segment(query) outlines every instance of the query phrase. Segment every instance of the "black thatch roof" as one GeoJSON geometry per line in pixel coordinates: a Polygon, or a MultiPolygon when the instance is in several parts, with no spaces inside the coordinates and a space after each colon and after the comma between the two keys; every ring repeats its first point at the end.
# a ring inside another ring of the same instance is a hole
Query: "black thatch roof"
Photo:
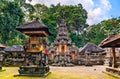
{"type": "Polygon", "coordinates": [[[101,47],[114,47],[112,46],[116,47],[120,47],[120,34],[114,36],[110,36],[104,40],[98,45],[101,47]]]}
{"type": "Polygon", "coordinates": [[[14,46],[6,48],[6,49],[3,50],[6,52],[24,52],[24,47],[20,45],[21,46],[15,46],[14,44],[14,46]]]}
{"type": "Polygon", "coordinates": [[[87,43],[81,50],[80,52],[83,52],[88,51],[92,53],[94,53],[103,52],[104,50],[100,47],[92,43],[87,43]]]}
{"type": "Polygon", "coordinates": [[[16,27],[17,30],[22,32],[23,31],[45,31],[48,35],[52,35],[49,31],[48,27],[39,21],[39,19],[36,19],[35,21],[27,23],[23,25],[16,27]]]}

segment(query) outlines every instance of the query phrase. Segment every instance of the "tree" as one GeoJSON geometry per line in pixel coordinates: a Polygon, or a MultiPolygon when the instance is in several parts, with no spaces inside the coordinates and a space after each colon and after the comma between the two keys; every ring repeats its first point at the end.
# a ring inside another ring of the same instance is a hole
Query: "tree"
{"type": "MultiPolygon", "coordinates": [[[[30,16],[33,15],[35,13],[35,9],[34,6],[28,3],[26,3],[26,0],[14,0],[14,2],[18,4],[22,9],[25,14],[25,17],[24,18],[26,22],[33,20],[33,17],[30,16]]],[[[33,0],[28,0],[30,2],[33,0]]]]}
{"type": "Polygon", "coordinates": [[[18,4],[14,2],[6,1],[2,1],[2,6],[0,8],[1,12],[0,10],[0,29],[1,27],[0,32],[0,37],[1,35],[0,40],[0,42],[4,44],[10,45],[15,44],[22,44],[21,41],[21,39],[25,37],[25,36],[20,33],[19,32],[15,30],[16,26],[17,26],[21,25],[24,21],[23,17],[24,19],[24,14],[22,10],[18,4]]]}
{"type": "Polygon", "coordinates": [[[90,42],[92,42],[98,45],[101,41],[108,37],[112,35],[116,35],[116,34],[120,33],[120,26],[119,21],[120,23],[120,18],[114,18],[110,19],[102,21],[99,23],[95,25],[89,26],[91,27],[87,33],[86,31],[86,36],[87,36],[86,38],[83,33],[82,36],[84,36],[83,39],[87,42],[85,43],[90,42]],[[116,22],[116,26],[114,26],[114,22],[116,22]]]}
{"type": "MultiPolygon", "coordinates": [[[[51,5],[48,9],[46,13],[47,13],[45,17],[43,18],[41,18],[44,23],[48,26],[50,30],[54,35],[52,38],[51,36],[49,40],[51,40],[50,43],[53,42],[56,37],[57,31],[58,30],[57,27],[58,29],[57,24],[58,26],[63,18],[67,24],[67,27],[70,33],[78,31],[77,32],[77,34],[81,32],[80,31],[89,26],[86,24],[87,14],[87,13],[85,9],[84,10],[81,4],[75,5],[76,6],[71,5],[67,5],[61,6],[60,3],[58,4],[55,6],[56,5],[51,5]]],[[[77,38],[76,34],[72,34],[73,37],[77,39],[77,38]],[[73,36],[74,35],[76,36],[73,36]]],[[[78,43],[74,41],[76,40],[71,40],[74,42],[77,44],[78,43]]]]}
{"type": "Polygon", "coordinates": [[[66,5],[62,6],[60,4],[56,6],[60,6],[56,9],[56,8],[55,6],[56,12],[52,14],[56,17],[56,18],[58,25],[61,21],[61,19],[64,19],[67,23],[67,24],[69,31],[74,31],[71,29],[76,28],[73,30],[78,32],[78,33],[86,27],[87,12],[86,11],[82,6],[81,4],[75,5],[76,6],[70,5],[66,5]]]}
{"type": "Polygon", "coordinates": [[[35,16],[42,19],[46,17],[49,11],[48,12],[48,7],[44,5],[40,4],[36,4],[34,5],[35,11],[35,16]]]}

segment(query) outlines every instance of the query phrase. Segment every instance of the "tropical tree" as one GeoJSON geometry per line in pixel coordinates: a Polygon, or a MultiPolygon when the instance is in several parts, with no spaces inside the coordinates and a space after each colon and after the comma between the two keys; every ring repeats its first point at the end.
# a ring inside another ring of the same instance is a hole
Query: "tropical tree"
{"type": "Polygon", "coordinates": [[[35,16],[42,19],[46,17],[49,11],[47,10],[49,10],[47,6],[40,4],[36,4],[34,5],[35,11],[35,16]]]}
{"type": "Polygon", "coordinates": [[[24,38],[24,35],[23,35],[17,31],[15,30],[16,26],[21,25],[24,21],[23,17],[24,19],[24,14],[22,10],[18,4],[14,2],[6,1],[3,0],[2,3],[2,4],[0,8],[1,12],[0,10],[0,29],[1,27],[0,32],[0,41],[1,43],[10,45],[15,44],[21,44],[21,39],[24,38]]]}
{"type": "MultiPolygon", "coordinates": [[[[52,14],[56,17],[56,18],[58,25],[61,21],[61,19],[64,19],[67,23],[68,29],[71,31],[73,31],[73,27],[75,32],[76,30],[79,34],[80,32],[80,31],[84,29],[86,26],[87,13],[85,9],[83,8],[81,4],[75,5],[76,6],[71,5],[65,6],[67,5],[63,6],[62,7],[59,3],[59,5],[57,5],[57,9],[55,13],[52,14]]],[[[56,10],[56,7],[55,8],[56,10]]]]}
{"type": "MultiPolygon", "coordinates": [[[[77,33],[76,34],[72,34],[72,36],[77,34],[79,33],[85,28],[89,26],[86,24],[87,14],[86,10],[83,8],[81,4],[75,5],[76,6],[70,5],[66,5],[62,6],[59,4],[58,3],[55,7],[55,5],[51,5],[48,9],[46,13],[47,13],[45,17],[43,18],[42,19],[43,22],[49,27],[51,31],[54,35],[53,37],[50,37],[51,42],[53,42],[56,37],[57,31],[57,27],[58,29],[57,25],[59,25],[62,19],[64,19],[67,25],[67,27],[70,33],[75,32],[73,33],[77,33]]],[[[76,38],[77,40],[77,36],[73,36],[76,38]]],[[[75,40],[72,41],[75,42],[75,40]]],[[[76,43],[77,45],[77,42],[76,43]]]]}
{"type": "Polygon", "coordinates": [[[85,39],[87,44],[87,42],[92,42],[96,44],[98,44],[103,40],[108,37],[112,35],[112,36],[117,34],[120,33],[120,18],[118,17],[119,18],[114,18],[102,21],[99,23],[95,25],[90,26],[88,33],[87,31],[86,34],[87,37],[86,38],[83,33],[82,36],[84,36],[83,39],[85,39]]]}

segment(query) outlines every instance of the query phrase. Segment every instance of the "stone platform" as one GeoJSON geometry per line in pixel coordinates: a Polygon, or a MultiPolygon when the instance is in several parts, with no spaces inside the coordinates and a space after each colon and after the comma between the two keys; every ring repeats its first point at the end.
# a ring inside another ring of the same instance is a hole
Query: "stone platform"
{"type": "Polygon", "coordinates": [[[112,73],[116,74],[120,76],[120,68],[106,68],[106,71],[112,73]]]}
{"type": "Polygon", "coordinates": [[[73,67],[75,65],[71,63],[63,64],[57,63],[53,63],[52,66],[56,66],[61,67],[59,66],[64,67],[73,67]]]}
{"type": "Polygon", "coordinates": [[[46,76],[50,73],[49,70],[50,70],[49,66],[40,67],[38,66],[21,66],[18,71],[19,71],[19,75],[17,76],[38,76],[43,77],[41,76],[46,76]]]}

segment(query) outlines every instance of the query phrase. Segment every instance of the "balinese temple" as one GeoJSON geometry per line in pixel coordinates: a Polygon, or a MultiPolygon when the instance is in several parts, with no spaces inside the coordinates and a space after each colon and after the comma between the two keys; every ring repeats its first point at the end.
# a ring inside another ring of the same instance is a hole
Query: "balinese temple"
{"type": "Polygon", "coordinates": [[[114,36],[112,36],[114,35],[110,36],[104,40],[98,45],[101,47],[106,48],[110,48],[112,53],[112,61],[109,63],[112,63],[112,67],[114,68],[118,67],[117,60],[118,62],[116,55],[117,55],[116,52],[116,48],[120,48],[120,34],[114,36]]]}
{"type": "Polygon", "coordinates": [[[43,41],[44,37],[47,37],[52,34],[50,33],[48,27],[39,21],[38,17],[36,20],[25,24],[17,27],[16,29],[21,32],[30,37],[29,38],[24,44],[25,44],[24,46],[26,57],[26,65],[20,66],[19,73],[19,75],[23,75],[34,76],[44,76],[49,73],[49,67],[46,63],[45,61],[46,55],[47,54],[43,53],[44,49],[46,49],[46,43],[43,41]]]}
{"type": "Polygon", "coordinates": [[[87,43],[80,51],[79,61],[78,61],[80,65],[92,66],[93,65],[103,65],[104,63],[105,54],[104,53],[104,49],[102,49],[102,48],[98,46],[93,43],[87,43]]]}
{"type": "Polygon", "coordinates": [[[78,51],[79,49],[74,45],[76,44],[73,44],[69,36],[69,35],[66,24],[63,19],[62,21],[59,25],[59,30],[56,38],[54,42],[55,43],[52,43],[49,49],[49,59],[53,64],[51,65],[60,66],[73,66],[73,63],[74,65],[76,61],[77,63],[78,55],[78,51]]]}
{"type": "Polygon", "coordinates": [[[116,48],[120,48],[120,34],[116,34],[118,35],[112,36],[114,35],[110,36],[104,40],[99,44],[100,47],[107,48],[111,48],[112,52],[111,50],[112,54],[112,61],[109,61],[109,63],[113,66],[111,67],[107,67],[106,70],[109,74],[113,74],[114,73],[116,75],[120,75],[119,72],[120,72],[119,67],[120,67],[120,63],[118,63],[120,60],[119,58],[117,61],[117,57],[116,48]]]}

